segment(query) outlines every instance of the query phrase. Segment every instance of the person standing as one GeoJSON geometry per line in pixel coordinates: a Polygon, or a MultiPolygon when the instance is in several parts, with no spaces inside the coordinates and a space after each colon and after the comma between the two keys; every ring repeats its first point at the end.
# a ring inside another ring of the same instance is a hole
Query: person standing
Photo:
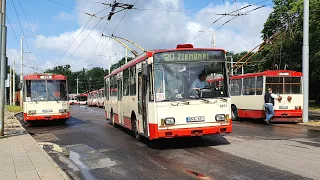
{"type": "Polygon", "coordinates": [[[272,93],[272,89],[270,88],[267,89],[269,90],[265,93],[264,100],[265,104],[263,105],[265,106],[266,120],[265,118],[266,123],[270,125],[270,121],[271,119],[274,115],[274,110],[273,105],[274,107],[274,102],[275,98],[277,101],[279,98],[276,94],[272,93]]]}

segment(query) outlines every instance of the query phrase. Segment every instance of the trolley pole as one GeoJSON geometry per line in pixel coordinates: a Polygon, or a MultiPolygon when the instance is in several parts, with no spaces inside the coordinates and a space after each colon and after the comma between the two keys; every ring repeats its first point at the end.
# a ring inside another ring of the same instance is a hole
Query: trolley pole
{"type": "Polygon", "coordinates": [[[0,87],[0,115],[1,121],[0,132],[0,136],[4,136],[4,118],[5,98],[5,80],[7,75],[6,56],[6,43],[7,39],[6,34],[6,30],[7,30],[5,25],[6,9],[6,0],[2,0],[0,1],[0,5],[2,12],[0,13],[1,27],[1,57],[1,69],[0,87]]]}
{"type": "Polygon", "coordinates": [[[125,50],[126,53],[125,58],[125,63],[127,63],[128,51],[127,47],[126,49],[125,47],[126,52],[125,50]]]}
{"type": "Polygon", "coordinates": [[[15,71],[15,60],[14,58],[13,67],[13,98],[12,96],[13,105],[16,105],[16,94],[15,91],[16,93],[15,88],[15,74],[16,76],[15,71]]]}
{"type": "Polygon", "coordinates": [[[303,55],[302,59],[303,73],[303,122],[308,122],[309,114],[308,115],[309,105],[309,0],[304,0],[304,9],[303,32],[303,55]]]}

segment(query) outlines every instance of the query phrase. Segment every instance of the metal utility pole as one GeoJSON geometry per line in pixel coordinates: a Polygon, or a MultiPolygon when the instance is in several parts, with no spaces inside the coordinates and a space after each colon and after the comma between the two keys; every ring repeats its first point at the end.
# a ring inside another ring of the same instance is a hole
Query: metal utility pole
{"type": "Polygon", "coordinates": [[[5,80],[7,75],[6,56],[6,45],[7,39],[6,35],[7,30],[5,25],[6,9],[6,0],[1,0],[0,2],[0,6],[2,10],[0,17],[1,23],[1,65],[0,92],[0,109],[1,127],[0,136],[3,136],[4,134],[4,118],[5,98],[5,80]]]}
{"type": "Polygon", "coordinates": [[[302,64],[303,68],[303,122],[308,122],[309,114],[308,115],[309,105],[309,0],[304,0],[304,9],[303,32],[303,60],[302,64]]]}
{"type": "Polygon", "coordinates": [[[77,81],[77,96],[79,94],[78,91],[78,84],[79,80],[77,75],[76,83],[77,81]]]}
{"type": "Polygon", "coordinates": [[[9,79],[10,82],[9,83],[9,89],[10,87],[9,94],[9,101],[11,106],[12,104],[12,93],[13,95],[12,86],[12,69],[10,66],[10,70],[9,74],[10,72],[9,79]]]}
{"type": "Polygon", "coordinates": [[[15,74],[16,76],[15,71],[15,60],[14,58],[13,67],[13,98],[12,96],[13,105],[16,105],[16,101],[15,96],[16,98],[15,93],[16,95],[15,90],[15,74]]]}
{"type": "MultiPolygon", "coordinates": [[[[21,36],[20,43],[20,50],[21,60],[20,65],[21,63],[20,72],[20,83],[22,86],[23,80],[23,36],[21,36]]],[[[20,91],[20,107],[23,107],[23,88],[21,88],[20,91]]]]}
{"type": "MultiPolygon", "coordinates": [[[[211,40],[212,48],[214,48],[216,47],[216,31],[214,31],[206,30],[207,33],[208,32],[213,32],[212,41],[211,40]]],[[[205,32],[205,31],[198,31],[201,32],[205,32]]]]}

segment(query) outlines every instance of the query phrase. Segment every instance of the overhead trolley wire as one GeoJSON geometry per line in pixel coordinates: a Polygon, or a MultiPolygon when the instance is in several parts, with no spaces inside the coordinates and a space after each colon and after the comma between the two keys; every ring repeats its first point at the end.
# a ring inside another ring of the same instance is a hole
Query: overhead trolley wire
{"type": "MultiPolygon", "coordinates": [[[[15,12],[16,15],[18,20],[19,24],[20,27],[22,32],[22,36],[24,37],[24,33],[25,34],[22,27],[21,22],[16,9],[15,5],[13,0],[12,1],[15,12]]],[[[25,40],[26,44],[29,52],[31,52],[29,46],[29,45],[26,39],[25,40]]],[[[36,65],[35,61],[33,57],[34,56],[30,56],[34,64],[35,65],[36,65]]],[[[29,63],[31,64],[30,60],[29,63]]]]}
{"type": "MultiPolygon", "coordinates": [[[[18,2],[21,8],[25,18],[30,29],[32,33],[33,35],[34,33],[29,22],[24,10],[20,2],[20,0],[18,0],[18,2]]],[[[33,36],[35,40],[36,45],[43,59],[44,61],[45,59],[45,58],[41,50],[37,41],[35,37],[33,36]]]]}

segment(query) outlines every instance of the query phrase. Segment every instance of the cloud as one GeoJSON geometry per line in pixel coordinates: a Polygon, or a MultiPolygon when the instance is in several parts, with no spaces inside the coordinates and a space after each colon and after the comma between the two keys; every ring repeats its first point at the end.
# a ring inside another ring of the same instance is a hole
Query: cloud
{"type": "Polygon", "coordinates": [[[63,12],[59,12],[60,13],[53,17],[53,20],[58,21],[74,21],[75,19],[75,17],[70,13],[63,12]]]}
{"type": "MultiPolygon", "coordinates": [[[[124,56],[124,47],[113,41],[101,37],[101,32],[108,35],[112,34],[132,40],[146,49],[155,49],[174,48],[177,44],[186,43],[190,43],[195,37],[199,35],[199,31],[203,30],[220,17],[212,13],[225,13],[225,8],[229,11],[235,10],[247,5],[249,3],[239,3],[211,4],[200,10],[195,14],[187,14],[179,12],[155,11],[151,9],[166,9],[170,11],[185,11],[183,0],[161,0],[157,1],[141,0],[134,6],[140,10],[133,9],[127,12],[126,16],[122,20],[125,11],[115,14],[109,22],[105,19],[99,22],[99,18],[92,18],[90,21],[90,17],[81,13],[77,14],[78,23],[82,26],[79,29],[62,33],[58,36],[37,36],[37,41],[41,48],[60,55],[51,56],[47,59],[46,66],[53,65],[58,61],[58,65],[69,63],[74,70],[96,66],[106,68],[124,56]],[[93,27],[95,28],[81,46],[75,52],[75,50],[90,32],[93,27]],[[66,51],[74,40],[79,34],[78,38],[67,52],[65,56],[61,57],[66,51]],[[106,58],[115,54],[119,54],[111,59],[106,58]],[[109,46],[102,51],[107,41],[109,46]],[[88,22],[87,26],[79,36],[82,29],[88,22]],[[104,56],[99,56],[100,52],[104,56]]],[[[216,46],[236,52],[240,52],[246,50],[250,50],[261,42],[260,33],[267,18],[272,9],[269,7],[264,7],[245,16],[236,17],[236,18],[223,26],[222,25],[233,17],[225,17],[218,21],[208,29],[212,31],[218,29],[216,33],[216,46]]],[[[103,10],[105,6],[78,0],[75,8],[91,13],[95,13],[103,10]]],[[[210,47],[212,39],[210,32],[204,32],[192,42],[197,47],[210,47]]],[[[101,17],[107,15],[110,9],[96,15],[101,17]]],[[[239,12],[244,13],[257,7],[256,5],[239,12]]],[[[133,4],[133,1],[128,2],[133,4]]]]}

